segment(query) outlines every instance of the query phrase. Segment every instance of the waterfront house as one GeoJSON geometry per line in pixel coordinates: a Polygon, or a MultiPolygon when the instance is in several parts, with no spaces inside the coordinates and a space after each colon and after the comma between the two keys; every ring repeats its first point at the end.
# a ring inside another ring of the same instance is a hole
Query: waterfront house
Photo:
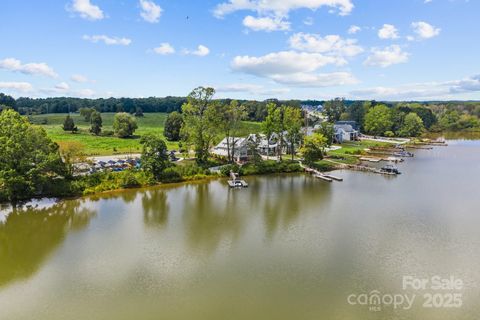
{"type": "Polygon", "coordinates": [[[335,134],[334,138],[335,142],[339,143],[343,143],[345,141],[354,141],[358,140],[359,132],[352,127],[352,125],[348,124],[335,124],[334,127],[335,134]]]}
{"type": "Polygon", "coordinates": [[[246,137],[231,137],[225,138],[216,146],[212,149],[212,154],[218,157],[224,158],[228,157],[230,150],[230,156],[233,152],[233,158],[237,161],[246,161],[250,159],[249,150],[249,142],[252,135],[246,137]]]}

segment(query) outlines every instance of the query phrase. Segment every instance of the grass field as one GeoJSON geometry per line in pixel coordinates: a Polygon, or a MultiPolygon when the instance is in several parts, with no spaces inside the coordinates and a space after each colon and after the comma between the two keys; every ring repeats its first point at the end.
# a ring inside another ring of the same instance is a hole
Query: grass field
{"type": "MultiPolygon", "coordinates": [[[[167,116],[167,113],[145,113],[144,117],[137,118],[138,128],[135,132],[135,136],[127,139],[123,139],[113,136],[95,136],[89,133],[90,124],[86,122],[79,114],[73,114],[71,115],[80,132],[74,134],[63,131],[62,126],[65,118],[68,114],[44,114],[29,117],[31,122],[45,128],[50,138],[55,142],[72,141],[78,141],[84,145],[84,153],[89,156],[133,153],[137,153],[141,152],[140,137],[146,134],[155,134],[163,137],[164,124],[167,116]]],[[[243,136],[260,131],[260,123],[250,122],[243,122],[241,134],[243,136]]],[[[112,127],[113,123],[114,113],[102,113],[103,125],[102,131],[113,131],[112,127]]],[[[178,143],[166,141],[169,149],[174,149],[178,150],[178,143]]]]}

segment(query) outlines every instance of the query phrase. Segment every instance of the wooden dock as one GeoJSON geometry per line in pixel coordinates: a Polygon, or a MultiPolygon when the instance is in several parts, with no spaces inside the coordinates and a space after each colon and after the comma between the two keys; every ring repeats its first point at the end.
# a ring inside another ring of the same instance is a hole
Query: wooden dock
{"type": "Polygon", "coordinates": [[[319,171],[315,169],[307,167],[301,164],[302,167],[304,168],[305,172],[312,174],[314,177],[328,182],[339,181],[339,182],[343,181],[343,178],[338,177],[331,174],[326,174],[319,171]]]}
{"type": "Polygon", "coordinates": [[[338,177],[328,174],[323,174],[324,177],[330,179],[341,182],[342,180],[343,182],[343,178],[338,177]]]}
{"type": "Polygon", "coordinates": [[[390,162],[394,162],[398,163],[399,162],[403,162],[404,160],[403,158],[391,156],[387,157],[373,157],[375,156],[369,157],[364,157],[366,156],[358,158],[362,161],[366,161],[374,163],[377,163],[383,161],[390,162]]]}
{"type": "Polygon", "coordinates": [[[430,146],[424,146],[426,145],[421,146],[415,145],[405,145],[406,148],[415,149],[427,150],[431,150],[434,148],[430,146]]]}

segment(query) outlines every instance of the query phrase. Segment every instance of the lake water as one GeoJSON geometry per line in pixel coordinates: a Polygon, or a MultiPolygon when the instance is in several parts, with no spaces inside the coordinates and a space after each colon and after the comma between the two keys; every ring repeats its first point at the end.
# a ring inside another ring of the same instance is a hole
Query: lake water
{"type": "Polygon", "coordinates": [[[125,192],[77,200],[65,201],[49,207],[11,212],[6,208],[0,216],[0,320],[32,319],[41,320],[72,319],[421,319],[477,319],[480,312],[480,141],[458,141],[430,150],[418,150],[415,157],[398,166],[404,174],[393,178],[367,173],[343,171],[334,173],[344,178],[344,182],[328,183],[303,175],[247,177],[250,189],[230,190],[225,180],[125,192]],[[430,279],[435,276],[462,280],[462,286],[453,290],[433,290],[430,282],[425,290],[403,289],[402,280],[407,276],[430,279]],[[389,304],[389,298],[402,295],[414,299],[411,307],[389,304]],[[381,297],[383,304],[360,304],[364,293],[381,297]],[[427,294],[438,295],[435,308],[423,307],[427,294]],[[457,307],[446,305],[455,293],[457,307]]]}

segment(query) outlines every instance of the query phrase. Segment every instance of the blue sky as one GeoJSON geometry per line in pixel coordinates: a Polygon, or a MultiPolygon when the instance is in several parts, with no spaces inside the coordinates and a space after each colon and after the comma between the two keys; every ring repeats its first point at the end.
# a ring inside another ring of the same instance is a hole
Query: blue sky
{"type": "Polygon", "coordinates": [[[202,1],[182,0],[22,0],[1,0],[0,20],[0,91],[14,96],[139,97],[177,95],[184,96],[196,86],[215,86],[218,97],[265,99],[275,97],[283,99],[326,99],[338,96],[354,99],[404,100],[455,99],[480,99],[480,66],[479,59],[480,1],[470,0],[211,0],[202,1]]]}

